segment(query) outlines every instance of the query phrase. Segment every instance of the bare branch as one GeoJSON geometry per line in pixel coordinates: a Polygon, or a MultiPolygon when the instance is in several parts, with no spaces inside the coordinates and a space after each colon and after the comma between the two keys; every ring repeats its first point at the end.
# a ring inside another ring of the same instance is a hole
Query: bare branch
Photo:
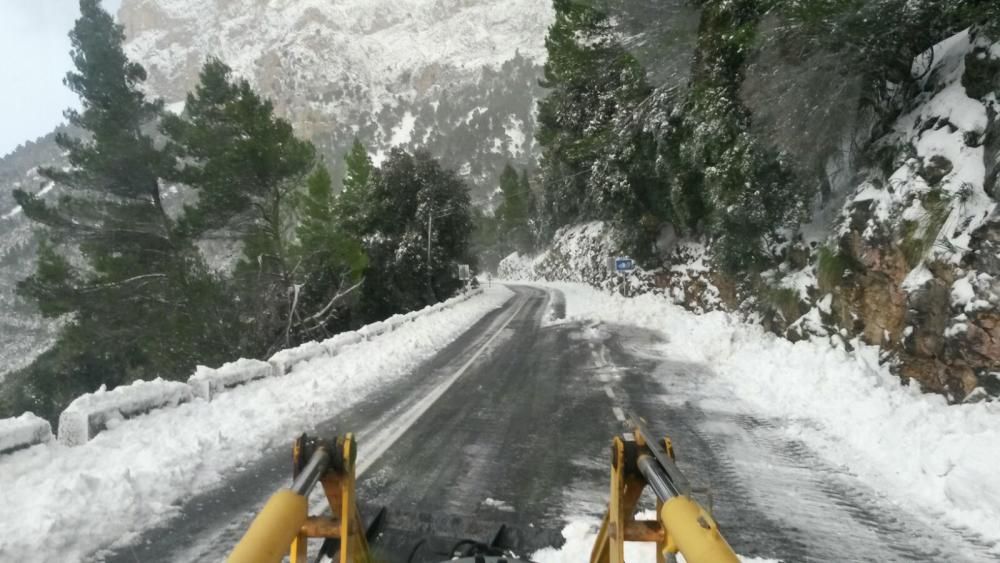
{"type": "Polygon", "coordinates": [[[329,321],[332,316],[331,311],[337,303],[339,301],[354,291],[364,283],[365,278],[362,278],[359,282],[345,290],[339,290],[336,295],[332,298],[322,310],[311,316],[306,318],[296,326],[301,326],[308,322],[314,323],[312,327],[308,327],[307,330],[313,330],[329,321]]]}
{"type": "Polygon", "coordinates": [[[88,293],[111,289],[119,288],[131,283],[146,280],[167,278],[166,274],[160,273],[155,273],[151,274],[144,274],[116,282],[86,287],[79,290],[82,293],[88,293]]]}

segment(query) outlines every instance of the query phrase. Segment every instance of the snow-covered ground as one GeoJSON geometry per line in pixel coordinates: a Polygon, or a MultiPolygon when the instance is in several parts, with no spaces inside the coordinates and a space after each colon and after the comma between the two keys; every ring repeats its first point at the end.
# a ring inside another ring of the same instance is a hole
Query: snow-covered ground
{"type": "Polygon", "coordinates": [[[256,381],[215,397],[211,403],[199,400],[123,422],[79,447],[67,447],[54,442],[30,448],[0,458],[0,561],[81,561],[101,547],[124,544],[138,532],[175,514],[177,502],[219,484],[228,472],[252,462],[260,452],[287,445],[295,435],[363,400],[374,390],[400,378],[454,340],[488,312],[502,305],[513,294],[497,285],[480,296],[406,324],[374,339],[343,347],[337,354],[296,365],[288,375],[256,381]]]}
{"type": "MultiPolygon", "coordinates": [[[[584,520],[569,523],[563,531],[565,543],[561,548],[546,548],[533,553],[530,559],[537,563],[577,563],[589,560],[596,536],[595,527],[600,523],[584,520]]],[[[649,543],[630,543],[625,545],[625,560],[631,563],[656,563],[655,545],[649,543]]],[[[775,560],[746,557],[740,557],[744,563],[768,563],[775,560]]],[[[678,555],[678,563],[685,562],[683,556],[678,555]]],[[[643,517],[652,518],[652,513],[643,517]]]]}
{"type": "MultiPolygon", "coordinates": [[[[1000,402],[950,405],[941,397],[905,385],[878,362],[879,348],[855,342],[851,353],[822,339],[792,343],[720,311],[696,315],[652,293],[629,299],[604,293],[579,283],[545,283],[565,293],[566,321],[587,320],[637,326],[662,332],[666,339],[663,352],[672,358],[710,366],[721,383],[742,400],[742,408],[754,409],[752,414],[788,420],[787,431],[834,464],[845,468],[898,505],[949,527],[968,530],[996,548],[1000,543],[1000,483],[995,476],[1000,463],[1000,402]]],[[[566,529],[567,547],[535,556],[542,562],[576,559],[574,555],[561,556],[590,541],[583,537],[594,524],[575,523],[566,529]]]]}

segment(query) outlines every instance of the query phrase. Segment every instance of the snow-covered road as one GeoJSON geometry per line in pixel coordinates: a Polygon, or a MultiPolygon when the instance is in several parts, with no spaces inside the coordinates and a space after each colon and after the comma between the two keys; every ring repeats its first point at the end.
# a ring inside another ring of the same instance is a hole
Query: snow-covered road
{"type": "MultiPolygon", "coordinates": [[[[297,365],[289,375],[252,382],[207,402],[199,400],[130,420],[78,447],[67,447],[55,442],[0,457],[0,561],[81,561],[95,558],[103,549],[131,543],[141,531],[177,516],[180,506],[195,495],[228,486],[246,468],[269,456],[285,460],[293,437],[366,400],[412,373],[414,369],[463,336],[476,322],[505,303],[513,293],[496,286],[483,295],[406,324],[392,332],[344,348],[336,357],[325,357],[297,365]]],[[[282,480],[287,478],[287,467],[281,467],[282,480]]]]}
{"type": "MultiPolygon", "coordinates": [[[[621,342],[621,349],[609,355],[613,364],[631,365],[648,387],[645,393],[627,396],[641,400],[624,405],[644,414],[654,428],[672,436],[681,468],[712,491],[716,515],[731,543],[742,553],[791,561],[1000,561],[1000,484],[991,475],[1000,464],[1000,403],[948,406],[943,399],[903,385],[877,362],[878,349],[856,343],[853,353],[831,346],[828,341],[790,343],[723,313],[695,315],[653,295],[624,300],[577,284],[544,284],[565,293],[566,323],[591,325],[595,341],[621,342]]],[[[562,551],[539,554],[540,562],[576,561],[590,543],[593,521],[584,519],[566,529],[568,544],[562,551]]]]}
{"type": "MultiPolygon", "coordinates": [[[[902,386],[873,360],[877,351],[863,347],[849,353],[822,342],[787,343],[720,313],[696,316],[653,296],[624,300],[572,283],[498,290],[408,328],[359,345],[352,353],[307,364],[280,379],[249,384],[210,403],[197,403],[131,421],[74,450],[52,445],[0,458],[0,559],[105,559],[111,561],[218,561],[229,550],[261,503],[276,488],[287,484],[289,438],[302,430],[325,434],[353,431],[359,434],[360,498],[367,503],[390,508],[390,528],[384,548],[405,553],[421,537],[407,526],[410,516],[442,525],[438,532],[485,539],[501,522],[526,530],[523,547],[541,563],[585,560],[607,493],[607,447],[627,410],[648,418],[652,430],[672,436],[680,465],[710,503],[729,541],[749,561],[994,561],[1000,555],[997,490],[985,473],[995,466],[1000,414],[993,404],[951,406],[902,386]],[[562,548],[544,548],[565,536],[562,548]]],[[[637,547],[632,562],[653,561],[651,548],[637,547]]]]}

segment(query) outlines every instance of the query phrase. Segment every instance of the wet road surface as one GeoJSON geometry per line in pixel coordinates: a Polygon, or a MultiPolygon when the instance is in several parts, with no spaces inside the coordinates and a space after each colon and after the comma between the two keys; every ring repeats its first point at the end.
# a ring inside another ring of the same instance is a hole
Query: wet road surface
{"type": "MultiPolygon", "coordinates": [[[[512,526],[525,553],[560,541],[560,528],[569,520],[600,516],[607,498],[610,439],[622,429],[622,414],[631,410],[646,417],[653,432],[671,435],[680,465],[714,513],[730,543],[742,555],[797,561],[993,561],[986,546],[956,530],[943,529],[930,517],[900,513],[898,508],[839,467],[825,461],[787,432],[783,421],[754,417],[715,384],[709,367],[670,360],[660,352],[661,335],[631,327],[560,321],[566,306],[559,292],[513,285],[517,295],[412,374],[355,407],[306,431],[323,435],[352,431],[359,437],[359,494],[365,512],[388,507],[388,525],[379,547],[386,561],[403,561],[415,545],[425,539],[414,560],[444,559],[434,553],[458,537],[489,541],[501,524],[512,526]]],[[[109,561],[222,561],[269,494],[289,483],[289,450],[266,452],[258,463],[242,469],[226,486],[191,499],[169,523],[139,535],[132,545],[95,557],[109,561]]]]}

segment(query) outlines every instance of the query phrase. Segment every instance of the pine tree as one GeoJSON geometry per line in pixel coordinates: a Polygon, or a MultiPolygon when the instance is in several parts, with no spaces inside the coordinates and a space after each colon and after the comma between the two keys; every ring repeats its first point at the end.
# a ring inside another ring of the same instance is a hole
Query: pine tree
{"type": "Polygon", "coordinates": [[[326,166],[320,163],[306,181],[306,193],[301,205],[301,216],[297,229],[298,238],[302,246],[306,248],[320,248],[322,241],[335,226],[335,221],[333,209],[334,201],[331,178],[326,166]]]}
{"type": "Polygon", "coordinates": [[[351,149],[345,156],[346,172],[343,183],[343,189],[337,198],[335,209],[335,213],[344,232],[355,238],[360,238],[368,212],[367,201],[367,188],[373,172],[374,167],[366,149],[359,140],[355,139],[351,149]]]}
{"type": "MultiPolygon", "coordinates": [[[[561,225],[583,219],[613,219],[618,213],[620,198],[608,197],[610,184],[602,184],[597,191],[592,189],[590,178],[596,165],[603,162],[608,148],[618,137],[617,117],[628,114],[651,93],[640,64],[622,47],[611,18],[594,3],[569,0],[554,0],[555,20],[546,37],[547,61],[545,65],[543,85],[551,90],[539,104],[537,138],[543,150],[542,166],[545,184],[543,213],[548,234],[561,225]]],[[[632,190],[628,177],[618,182],[613,187],[632,190]]]]}
{"type": "Polygon", "coordinates": [[[503,198],[496,211],[498,226],[499,243],[504,254],[514,251],[525,252],[531,249],[531,235],[529,226],[530,188],[527,184],[527,175],[519,176],[516,170],[508,163],[504,168],[499,178],[500,190],[503,198]]]}
{"type": "Polygon", "coordinates": [[[205,271],[191,243],[165,208],[160,189],[175,161],[169,153],[158,148],[148,133],[160,114],[161,103],[148,101],[142,93],[145,69],[127,59],[122,48],[125,33],[100,6],[98,0],[80,0],[81,15],[70,34],[75,71],[68,72],[64,83],[81,98],[81,111],[66,111],[68,122],[88,133],[82,139],[59,133],[55,141],[66,152],[70,167],[42,171],[57,187],[61,196],[53,204],[19,190],[13,194],[29,219],[46,227],[51,244],[42,244],[37,272],[19,284],[19,292],[35,301],[46,316],[71,315],[55,348],[31,366],[27,381],[36,390],[27,392],[39,409],[48,413],[76,394],[91,390],[102,382],[112,386],[140,377],[177,377],[193,366],[194,358],[207,362],[218,356],[225,331],[219,331],[220,318],[205,317],[218,298],[217,286],[205,271]]]}
{"type": "Polygon", "coordinates": [[[524,251],[534,251],[539,245],[541,238],[541,221],[538,200],[535,193],[532,189],[529,174],[527,169],[523,169],[521,175],[521,189],[522,193],[526,194],[526,205],[528,236],[527,246],[524,251]]]}
{"type": "Polygon", "coordinates": [[[346,328],[349,319],[343,318],[346,299],[357,286],[367,265],[367,260],[360,242],[349,237],[337,223],[331,179],[326,167],[320,164],[307,180],[307,192],[302,206],[300,222],[297,229],[299,241],[295,251],[298,261],[295,271],[295,283],[299,292],[293,307],[289,329],[306,337],[326,337],[340,328],[346,328]]]}
{"type": "Polygon", "coordinates": [[[226,237],[241,242],[243,258],[237,265],[233,282],[239,317],[245,321],[239,332],[241,348],[258,355],[290,344],[289,316],[297,307],[293,260],[295,228],[296,198],[315,163],[315,149],[311,144],[295,137],[291,124],[275,116],[272,102],[260,97],[245,80],[233,78],[231,69],[219,60],[210,58],[203,67],[197,89],[187,97],[184,116],[165,116],[161,128],[170,140],[169,148],[179,156],[184,164],[175,171],[171,178],[195,189],[198,195],[197,204],[186,208],[182,229],[189,236],[202,236],[210,232],[215,237],[226,237]]]}
{"type": "Polygon", "coordinates": [[[293,207],[290,200],[314,165],[316,151],[311,144],[296,138],[290,123],[274,115],[273,104],[256,93],[246,80],[233,78],[231,69],[218,59],[209,59],[204,66],[195,92],[188,95],[185,107],[186,117],[166,116],[162,128],[172,142],[171,146],[186,162],[174,178],[198,190],[198,205],[188,208],[185,227],[192,235],[221,230],[230,236],[243,239],[245,262],[288,279],[288,243],[293,227],[287,219],[293,207]]]}

